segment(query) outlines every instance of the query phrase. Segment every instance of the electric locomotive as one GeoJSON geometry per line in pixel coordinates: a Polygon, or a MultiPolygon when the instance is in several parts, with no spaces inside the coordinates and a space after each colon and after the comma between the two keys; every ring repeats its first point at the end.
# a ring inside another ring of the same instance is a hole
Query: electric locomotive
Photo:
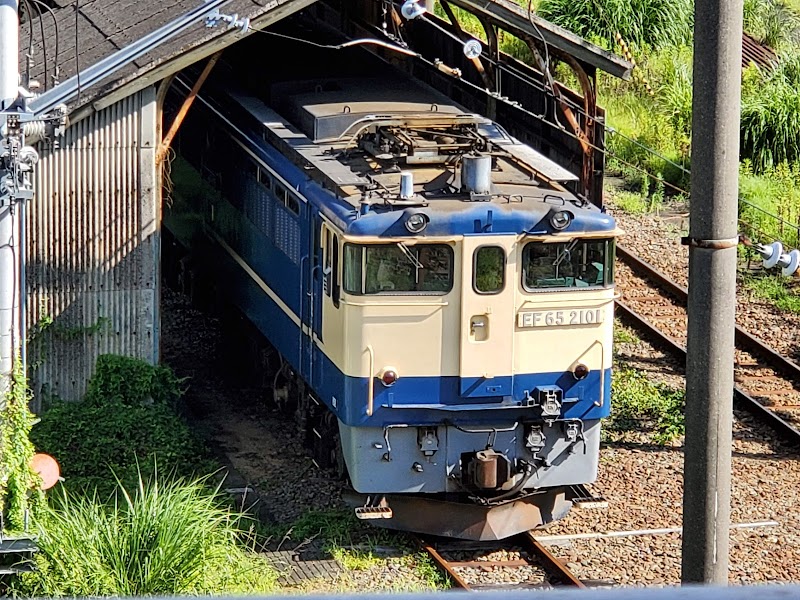
{"type": "Polygon", "coordinates": [[[337,468],[351,479],[356,514],[383,526],[479,540],[503,538],[557,520],[570,509],[567,487],[596,480],[601,419],[609,414],[612,353],[615,223],[612,217],[571,191],[576,176],[517,140],[491,120],[468,112],[434,90],[399,77],[274,82],[265,98],[231,90],[204,93],[177,143],[180,159],[175,166],[186,190],[164,222],[187,246],[212,241],[215,275],[225,293],[279,352],[283,365],[275,379],[275,401],[292,407],[320,466],[337,468]]]}

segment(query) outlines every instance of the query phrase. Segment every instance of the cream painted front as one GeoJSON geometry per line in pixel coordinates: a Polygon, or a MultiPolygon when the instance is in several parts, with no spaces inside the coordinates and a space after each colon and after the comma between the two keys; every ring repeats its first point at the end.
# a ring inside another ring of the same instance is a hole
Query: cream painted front
{"type": "Polygon", "coordinates": [[[463,378],[481,378],[488,381],[496,377],[511,375],[514,350],[514,339],[511,321],[514,305],[514,290],[517,277],[516,236],[489,236],[479,234],[464,236],[461,246],[461,278],[464,283],[461,290],[461,310],[460,335],[451,339],[459,344],[459,366],[458,375],[463,378]],[[476,262],[475,253],[480,247],[502,247],[506,256],[504,266],[503,289],[498,293],[479,293],[475,288],[474,270],[476,262]]]}
{"type": "Polygon", "coordinates": [[[518,282],[517,300],[513,326],[515,340],[514,373],[551,373],[571,370],[580,362],[592,370],[609,369],[612,361],[613,313],[614,288],[594,288],[579,290],[552,290],[548,292],[525,292],[518,282]],[[529,324],[534,320],[524,318],[525,313],[537,314],[541,320],[551,314],[552,325],[522,326],[520,322],[525,321],[529,324]],[[600,322],[569,324],[572,319],[580,322],[580,316],[588,313],[601,316],[600,322]],[[563,323],[557,323],[559,316],[563,323]]]}

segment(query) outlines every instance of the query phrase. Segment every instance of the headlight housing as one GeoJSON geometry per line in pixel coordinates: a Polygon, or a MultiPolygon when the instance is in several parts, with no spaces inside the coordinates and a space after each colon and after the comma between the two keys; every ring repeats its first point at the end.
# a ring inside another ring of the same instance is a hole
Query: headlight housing
{"type": "Polygon", "coordinates": [[[573,218],[572,213],[566,210],[560,210],[551,213],[549,220],[551,226],[555,229],[560,231],[568,227],[571,222],[573,218]]]}
{"type": "Polygon", "coordinates": [[[426,228],[429,221],[428,217],[423,213],[413,213],[407,217],[404,223],[405,226],[408,231],[415,234],[420,233],[426,228]]]}

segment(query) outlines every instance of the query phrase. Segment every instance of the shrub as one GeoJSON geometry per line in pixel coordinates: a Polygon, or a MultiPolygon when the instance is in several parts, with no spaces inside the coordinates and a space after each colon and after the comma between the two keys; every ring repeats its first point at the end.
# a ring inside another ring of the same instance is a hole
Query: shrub
{"type": "Polygon", "coordinates": [[[103,496],[114,490],[113,472],[127,487],[133,487],[139,479],[139,464],[144,470],[144,477],[150,477],[155,458],[163,466],[178,469],[179,475],[194,475],[215,470],[207,451],[175,412],[174,405],[179,395],[178,381],[168,368],[148,364],[132,358],[107,355],[99,358],[85,398],[80,402],[55,402],[42,416],[41,422],[33,428],[31,438],[37,448],[54,456],[61,463],[63,475],[74,488],[95,489],[103,496]]]}
{"type": "Polygon", "coordinates": [[[206,479],[190,481],[173,480],[144,483],[140,478],[134,492],[119,484],[112,502],[106,503],[93,496],[84,496],[65,493],[55,508],[47,508],[40,522],[39,553],[36,557],[38,571],[22,575],[11,584],[11,591],[17,595],[57,597],[68,596],[140,596],[147,595],[269,592],[274,589],[277,575],[262,557],[247,552],[244,544],[246,537],[240,526],[241,516],[222,506],[208,489],[206,479]]]}

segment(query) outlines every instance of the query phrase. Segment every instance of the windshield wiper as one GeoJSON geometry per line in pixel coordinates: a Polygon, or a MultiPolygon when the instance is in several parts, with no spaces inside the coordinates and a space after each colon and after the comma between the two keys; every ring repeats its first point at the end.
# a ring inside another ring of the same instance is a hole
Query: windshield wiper
{"type": "Polygon", "coordinates": [[[567,244],[567,245],[559,254],[554,261],[553,264],[554,267],[558,268],[564,260],[571,257],[571,252],[575,247],[578,243],[580,241],[576,238],[567,244]]]}
{"type": "Polygon", "coordinates": [[[397,246],[417,270],[425,268],[422,264],[411,251],[405,243],[401,242],[396,242],[397,246]]]}

